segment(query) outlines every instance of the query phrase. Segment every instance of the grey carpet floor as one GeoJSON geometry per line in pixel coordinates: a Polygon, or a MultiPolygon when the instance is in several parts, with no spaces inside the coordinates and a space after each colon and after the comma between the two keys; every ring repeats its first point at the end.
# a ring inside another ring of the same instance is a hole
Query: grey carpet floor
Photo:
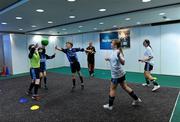
{"type": "Polygon", "coordinates": [[[163,87],[158,91],[154,93],[151,92],[151,88],[142,87],[140,84],[129,84],[143,101],[141,105],[135,107],[131,106],[132,100],[127,93],[123,91],[120,87],[117,91],[117,96],[115,100],[114,107],[114,111],[108,111],[103,109],[101,105],[108,103],[108,97],[109,87],[110,81],[92,78],[85,78],[85,89],[83,92],[80,88],[79,78],[77,81],[78,82],[76,90],[72,93],[70,92],[72,84],[71,81],[71,77],[68,75],[64,75],[53,73],[48,73],[48,84],[49,90],[40,89],[39,93],[41,94],[42,98],[40,101],[31,100],[31,98],[25,95],[25,90],[26,91],[29,85],[30,77],[27,76],[23,77],[16,78],[4,80],[0,80],[0,122],[62,122],[60,121],[69,122],[120,122],[168,122],[170,118],[179,90],[179,89],[163,87]],[[33,105],[39,105],[40,109],[36,111],[31,111],[30,108],[33,105]],[[20,103],[18,99],[23,98],[29,99],[27,103],[20,103]]]}

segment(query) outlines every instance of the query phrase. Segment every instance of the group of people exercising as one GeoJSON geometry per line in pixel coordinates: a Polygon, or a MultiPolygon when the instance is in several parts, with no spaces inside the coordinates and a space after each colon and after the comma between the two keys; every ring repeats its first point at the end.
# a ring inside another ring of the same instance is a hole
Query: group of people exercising
{"type": "MultiPolygon", "coordinates": [[[[109,103],[102,106],[106,109],[111,110],[113,109],[113,103],[115,98],[117,86],[120,84],[121,87],[131,96],[133,100],[132,105],[138,105],[136,104],[143,102],[127,84],[126,81],[126,73],[123,68],[122,66],[125,65],[125,61],[124,54],[121,48],[121,41],[119,40],[113,40],[111,44],[112,50],[111,56],[107,57],[105,57],[105,60],[109,62],[111,67],[111,81],[109,97],[109,103]]],[[[32,44],[30,45],[29,46],[29,58],[31,66],[30,68],[31,82],[28,91],[26,92],[28,95],[32,95],[32,99],[37,100],[39,100],[38,90],[41,86],[41,82],[43,78],[44,80],[44,87],[47,91],[48,87],[47,88],[46,66],[46,60],[55,58],[56,54],[56,53],[51,56],[47,55],[46,52],[45,46],[39,47],[38,44],[32,44]],[[31,91],[34,90],[34,92],[31,91]]],[[[78,62],[77,52],[85,52],[87,55],[89,74],[92,78],[94,75],[95,59],[95,55],[96,51],[94,46],[93,45],[91,41],[86,49],[82,48],[75,48],[73,47],[73,43],[68,41],[67,43],[66,41],[66,48],[60,48],[56,46],[55,49],[62,52],[66,54],[68,61],[69,61],[72,74],[72,89],[70,90],[74,91],[76,87],[76,81],[75,76],[77,72],[81,82],[81,88],[83,91],[84,87],[84,82],[83,77],[81,71],[81,67],[79,61],[78,62]]],[[[144,58],[143,59],[139,59],[139,62],[145,63],[144,74],[146,82],[142,85],[145,86],[149,86],[151,82],[154,86],[155,87],[151,90],[153,91],[157,91],[160,87],[160,85],[156,82],[156,78],[155,78],[151,75],[151,71],[153,70],[154,61],[154,57],[152,48],[150,44],[150,41],[146,39],[147,40],[144,40],[143,44],[145,48],[144,58]]]]}

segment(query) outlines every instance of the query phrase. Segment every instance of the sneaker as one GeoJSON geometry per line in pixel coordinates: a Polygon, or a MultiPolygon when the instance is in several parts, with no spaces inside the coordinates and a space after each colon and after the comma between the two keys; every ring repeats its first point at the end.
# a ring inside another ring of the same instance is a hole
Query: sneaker
{"type": "Polygon", "coordinates": [[[46,86],[43,87],[45,88],[43,89],[48,90],[48,87],[46,86]]]}
{"type": "Polygon", "coordinates": [[[81,90],[84,90],[84,84],[81,84],[81,90]]]}
{"type": "Polygon", "coordinates": [[[71,92],[75,92],[74,91],[76,87],[77,86],[72,86],[71,92]]]}
{"type": "Polygon", "coordinates": [[[143,82],[142,86],[148,86],[146,87],[150,86],[150,84],[144,83],[143,82]]]}
{"type": "Polygon", "coordinates": [[[40,98],[40,96],[38,95],[33,95],[32,98],[34,100],[39,100],[40,98]]]}
{"type": "Polygon", "coordinates": [[[153,92],[159,89],[160,87],[160,85],[156,86],[154,86],[153,90],[152,88],[152,92],[153,92]]]}
{"type": "Polygon", "coordinates": [[[103,105],[103,107],[104,109],[113,110],[113,106],[109,106],[109,104],[105,104],[107,105],[103,105]]]}
{"type": "Polygon", "coordinates": [[[27,95],[32,95],[32,92],[31,91],[27,91],[26,94],[27,95]]]}
{"type": "Polygon", "coordinates": [[[132,105],[133,106],[139,105],[137,104],[142,102],[142,101],[139,97],[138,100],[133,100],[132,105]]]}
{"type": "Polygon", "coordinates": [[[93,74],[92,72],[91,77],[94,77],[94,73],[93,74]]]}

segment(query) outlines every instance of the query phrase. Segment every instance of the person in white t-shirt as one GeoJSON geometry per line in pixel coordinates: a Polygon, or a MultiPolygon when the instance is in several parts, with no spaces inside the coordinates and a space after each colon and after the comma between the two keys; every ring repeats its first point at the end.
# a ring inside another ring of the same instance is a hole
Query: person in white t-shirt
{"type": "Polygon", "coordinates": [[[144,57],[143,59],[139,59],[139,62],[145,63],[144,71],[144,75],[145,77],[146,83],[141,84],[144,86],[148,86],[150,85],[150,81],[153,83],[154,87],[152,90],[153,92],[159,89],[160,87],[161,86],[157,83],[156,78],[154,78],[151,74],[152,69],[153,71],[154,61],[154,56],[152,48],[150,44],[150,42],[148,39],[144,40],[143,45],[145,48],[144,57]]]}
{"type": "Polygon", "coordinates": [[[125,61],[123,52],[121,48],[121,42],[118,40],[113,40],[111,44],[113,50],[110,57],[106,57],[105,60],[108,61],[109,61],[111,68],[111,81],[109,97],[109,103],[105,105],[103,105],[104,109],[112,110],[113,109],[113,105],[116,93],[117,86],[119,85],[131,96],[133,100],[132,105],[136,105],[140,102],[142,102],[141,100],[127,84],[126,81],[126,74],[124,70],[123,69],[122,65],[125,65],[125,61]]]}

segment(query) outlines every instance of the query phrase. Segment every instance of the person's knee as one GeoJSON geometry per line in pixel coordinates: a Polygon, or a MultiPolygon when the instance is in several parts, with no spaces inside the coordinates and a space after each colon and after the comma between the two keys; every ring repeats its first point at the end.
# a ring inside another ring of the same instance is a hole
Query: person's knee
{"type": "Polygon", "coordinates": [[[35,82],[36,85],[39,85],[40,83],[40,79],[36,79],[35,82]]]}
{"type": "Polygon", "coordinates": [[[145,71],[144,74],[146,78],[148,77],[150,73],[147,71],[145,71]]]}
{"type": "Polygon", "coordinates": [[[120,84],[122,88],[126,90],[126,84],[124,83],[122,83],[120,84]]]}
{"type": "Polygon", "coordinates": [[[45,71],[43,74],[43,75],[45,78],[47,74],[46,73],[45,71]]]}

